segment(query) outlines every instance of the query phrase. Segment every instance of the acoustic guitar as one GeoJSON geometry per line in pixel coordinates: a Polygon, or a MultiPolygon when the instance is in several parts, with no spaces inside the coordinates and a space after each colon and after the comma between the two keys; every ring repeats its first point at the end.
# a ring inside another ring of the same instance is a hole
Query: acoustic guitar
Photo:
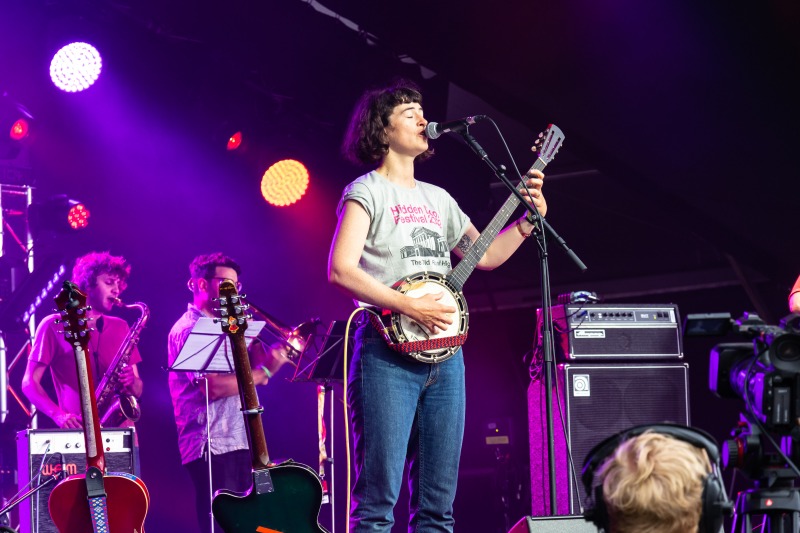
{"type": "Polygon", "coordinates": [[[54,486],[49,498],[49,512],[55,525],[60,533],[143,533],[145,519],[149,505],[149,493],[143,482],[136,476],[126,473],[107,473],[95,398],[93,380],[88,350],[89,330],[86,301],[86,296],[72,282],[66,281],[55,301],[61,316],[57,322],[63,325],[65,337],[72,346],[76,361],[84,432],[87,468],[85,473],[69,476],[54,486]]]}
{"type": "Polygon", "coordinates": [[[251,457],[253,481],[250,490],[243,494],[225,490],[217,491],[212,502],[212,514],[225,533],[328,533],[318,522],[323,493],[321,480],[311,467],[292,461],[272,465],[269,456],[261,416],[264,408],[260,406],[253,378],[244,335],[247,326],[246,305],[232,282],[225,280],[220,285],[220,308],[222,328],[230,340],[234,364],[245,421],[248,427],[248,438],[251,457]]]}
{"type": "MultiPolygon", "coordinates": [[[[511,194],[484,230],[465,254],[457,266],[445,275],[427,271],[419,272],[396,282],[393,286],[395,290],[412,297],[420,297],[426,294],[443,294],[438,303],[456,308],[456,317],[448,327],[433,334],[426,328],[407,316],[387,309],[379,310],[380,318],[369,315],[374,327],[380,331],[391,348],[409,358],[426,363],[442,362],[454,355],[466,340],[469,323],[468,306],[462,290],[467,279],[520,202],[516,195],[511,194]]],[[[552,123],[544,132],[540,133],[535,145],[538,157],[529,170],[543,170],[552,160],[564,141],[564,133],[552,123]]]]}

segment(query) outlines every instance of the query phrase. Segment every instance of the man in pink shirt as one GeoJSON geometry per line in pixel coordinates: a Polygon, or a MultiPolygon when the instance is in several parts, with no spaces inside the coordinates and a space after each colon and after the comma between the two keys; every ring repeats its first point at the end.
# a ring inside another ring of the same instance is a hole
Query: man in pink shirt
{"type": "MultiPolygon", "coordinates": [[[[59,315],[53,314],[44,318],[38,325],[22,384],[23,392],[39,411],[51,418],[59,428],[82,429],[80,397],[75,358],[72,347],[60,332],[64,327],[54,322],[59,315]],[[53,401],[42,385],[42,379],[48,366],[50,371],[58,402],[53,401]]],[[[92,252],[77,259],[73,271],[72,280],[87,296],[87,305],[92,308],[88,313],[91,329],[88,350],[91,362],[92,375],[97,386],[118,352],[129,331],[128,324],[123,319],[107,315],[118,302],[118,298],[125,289],[130,271],[130,266],[123,257],[111,255],[107,252],[92,252]]],[[[139,398],[142,394],[143,384],[136,366],[141,359],[138,349],[134,347],[128,365],[119,371],[119,382],[123,392],[139,398]]],[[[126,420],[123,425],[128,426],[133,424],[126,420]]]]}

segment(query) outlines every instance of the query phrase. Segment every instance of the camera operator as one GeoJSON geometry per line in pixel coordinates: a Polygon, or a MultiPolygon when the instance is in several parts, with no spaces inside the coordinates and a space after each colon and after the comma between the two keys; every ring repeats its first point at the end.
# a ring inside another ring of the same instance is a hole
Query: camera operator
{"type": "Polygon", "coordinates": [[[640,426],[606,439],[590,452],[584,464],[583,482],[590,498],[585,517],[607,533],[630,533],[646,531],[650,533],[676,533],[717,532],[721,530],[723,517],[729,507],[721,482],[712,465],[710,454],[717,460],[718,449],[715,441],[707,433],[684,426],[662,424],[653,426],[640,426]]]}
{"type": "Polygon", "coordinates": [[[790,312],[800,314],[800,275],[796,281],[792,290],[789,296],[789,306],[790,312]]]}

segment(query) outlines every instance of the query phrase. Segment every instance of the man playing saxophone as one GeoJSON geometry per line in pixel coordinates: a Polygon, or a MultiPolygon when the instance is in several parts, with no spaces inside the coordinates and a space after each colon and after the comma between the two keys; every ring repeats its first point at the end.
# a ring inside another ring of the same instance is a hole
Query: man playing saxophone
{"type": "MultiPolygon", "coordinates": [[[[44,318],[38,325],[22,383],[23,392],[39,411],[50,418],[61,428],[83,429],[75,359],[72,347],[59,331],[64,328],[54,321],[60,316],[53,314],[44,318]],[[42,385],[42,379],[49,366],[58,403],[53,401],[42,385]]],[[[119,302],[119,297],[126,288],[131,267],[122,256],[113,256],[108,252],[91,252],[77,259],[72,274],[72,280],[87,296],[87,304],[92,308],[87,314],[90,318],[90,328],[89,351],[95,383],[99,383],[115,359],[123,344],[129,337],[129,328],[127,322],[120,318],[107,315],[119,302]]],[[[120,393],[136,398],[141,396],[144,387],[136,366],[141,358],[135,343],[127,356],[127,364],[120,366],[115,377],[120,393]]],[[[120,427],[133,426],[133,421],[124,418],[118,423],[120,427]]]]}

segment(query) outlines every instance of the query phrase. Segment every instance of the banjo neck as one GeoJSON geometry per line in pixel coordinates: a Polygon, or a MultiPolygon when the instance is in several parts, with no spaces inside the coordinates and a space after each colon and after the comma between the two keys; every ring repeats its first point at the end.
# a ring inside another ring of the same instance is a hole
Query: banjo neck
{"type": "MultiPolygon", "coordinates": [[[[458,265],[450,271],[447,276],[450,281],[458,290],[462,289],[464,284],[475,268],[491,244],[507,222],[512,214],[520,203],[516,195],[512,193],[498,211],[478,238],[464,255],[458,265]]],[[[533,170],[543,170],[547,164],[540,156],[529,169],[528,174],[533,170]]],[[[521,180],[517,187],[519,188],[525,181],[521,180]]]]}

